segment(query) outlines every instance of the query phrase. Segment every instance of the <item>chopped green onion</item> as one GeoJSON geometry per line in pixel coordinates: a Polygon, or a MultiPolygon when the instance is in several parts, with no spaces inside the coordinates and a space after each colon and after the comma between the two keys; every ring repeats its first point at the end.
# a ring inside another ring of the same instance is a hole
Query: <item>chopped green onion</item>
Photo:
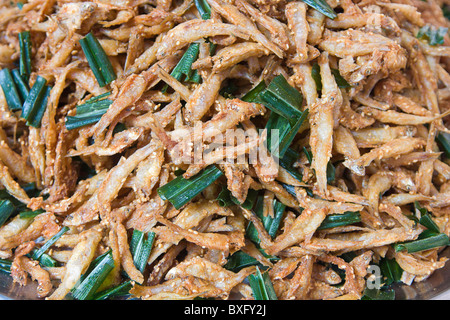
{"type": "Polygon", "coordinates": [[[319,227],[318,230],[328,229],[331,228],[348,225],[360,222],[361,221],[361,217],[359,212],[349,212],[351,211],[340,214],[331,214],[326,216],[322,223],[319,227]]]}
{"type": "Polygon", "coordinates": [[[150,232],[146,241],[144,232],[134,229],[132,237],[130,244],[130,250],[133,257],[134,264],[139,271],[143,273],[147,264],[151,251],[155,235],[155,232],[150,232]]]}
{"type": "MultiPolygon", "coordinates": [[[[186,81],[198,80],[198,72],[196,77],[194,77],[194,71],[197,71],[190,68],[194,62],[198,57],[199,52],[200,48],[200,43],[191,43],[177,64],[172,71],[170,75],[176,79],[181,81],[184,74],[186,81]]],[[[165,92],[169,85],[165,85],[162,91],[165,92]]],[[[200,82],[198,81],[192,81],[195,82],[200,82]]]]}
{"type": "Polygon", "coordinates": [[[291,176],[301,182],[303,177],[301,173],[294,167],[294,163],[300,158],[300,154],[294,150],[290,148],[287,148],[283,156],[284,157],[279,158],[279,162],[280,166],[286,170],[291,176]]]}
{"type": "Polygon", "coordinates": [[[22,101],[25,101],[29,93],[29,88],[28,84],[23,78],[20,74],[20,73],[19,69],[13,69],[11,72],[12,76],[18,92],[20,96],[22,101]]]}
{"type": "Polygon", "coordinates": [[[0,200],[0,227],[3,226],[3,225],[14,212],[16,209],[14,205],[10,200],[6,199],[4,200],[0,200]]]}
{"type": "Polygon", "coordinates": [[[20,51],[19,66],[20,74],[26,82],[29,78],[31,73],[31,42],[30,33],[29,31],[19,32],[19,43],[20,51]]]}
{"type": "Polygon", "coordinates": [[[98,40],[89,32],[85,37],[79,40],[80,44],[88,62],[90,67],[94,74],[100,86],[103,87],[115,80],[117,77],[110,61],[104,50],[98,40]]]}
{"type": "Polygon", "coordinates": [[[436,140],[441,148],[440,148],[444,153],[447,158],[450,158],[450,134],[445,132],[441,132],[436,136],[436,140]]]}
{"type": "Polygon", "coordinates": [[[47,254],[45,253],[43,254],[42,254],[38,260],[39,260],[40,265],[44,266],[45,267],[56,267],[60,264],[57,261],[47,254]]]}
{"type": "Polygon", "coordinates": [[[352,86],[343,78],[338,69],[336,69],[332,68],[331,71],[339,88],[349,88],[352,86]]]}
{"type": "Polygon", "coordinates": [[[302,116],[301,107],[303,98],[301,93],[290,85],[284,77],[283,75],[277,75],[270,83],[267,88],[261,91],[258,96],[266,107],[293,123],[297,122],[298,118],[302,116]]]}
{"type": "Polygon", "coordinates": [[[444,27],[440,27],[436,29],[435,27],[429,24],[427,24],[419,29],[417,36],[416,35],[417,38],[427,40],[429,44],[433,46],[438,45],[440,45],[444,43],[444,36],[447,34],[448,28],[444,27]]]}
{"type": "Polygon", "coordinates": [[[420,206],[420,204],[416,201],[414,204],[415,208],[420,212],[421,216],[419,220],[419,223],[424,226],[433,233],[438,234],[440,233],[440,229],[438,225],[433,221],[431,216],[428,211],[424,208],[420,206]]]}
{"type": "Polygon", "coordinates": [[[273,219],[272,217],[265,217],[262,222],[269,235],[273,238],[274,238],[278,230],[285,211],[286,206],[282,203],[275,199],[273,205],[274,215],[273,219]]]}
{"type": "Polygon", "coordinates": [[[256,274],[253,274],[248,277],[249,283],[253,293],[255,300],[278,300],[274,289],[268,273],[267,272],[261,273],[259,267],[256,267],[256,274]]]}
{"type": "Polygon", "coordinates": [[[312,156],[312,152],[310,152],[306,147],[302,147],[304,148],[302,149],[307,158],[307,159],[310,165],[311,163],[312,165],[312,160],[313,160],[312,156]]]}
{"type": "Polygon", "coordinates": [[[6,273],[10,273],[11,271],[11,269],[12,261],[4,259],[0,259],[0,271],[2,271],[6,273]]]}
{"type": "Polygon", "coordinates": [[[19,213],[20,218],[33,218],[40,214],[45,212],[44,210],[40,209],[33,211],[29,210],[23,211],[19,213]]]}
{"type": "Polygon", "coordinates": [[[114,101],[104,98],[110,94],[108,91],[108,93],[95,97],[91,98],[81,105],[77,106],[75,116],[66,116],[66,126],[67,130],[70,130],[78,128],[98,122],[101,118],[107,111],[110,106],[114,101]]]}
{"type": "Polygon", "coordinates": [[[222,190],[221,191],[218,195],[216,199],[221,207],[226,207],[235,204],[235,202],[231,199],[232,195],[230,191],[228,190],[226,186],[222,186],[222,190]]]}
{"type": "Polygon", "coordinates": [[[335,179],[335,174],[336,170],[335,167],[331,161],[330,160],[327,164],[326,175],[327,173],[327,181],[328,183],[332,183],[335,179]]]}
{"type": "Polygon", "coordinates": [[[316,89],[319,93],[320,92],[322,91],[322,82],[320,72],[320,67],[318,63],[314,63],[311,69],[311,75],[316,85],[316,89]]]}
{"type": "Polygon", "coordinates": [[[209,4],[208,4],[206,0],[194,0],[195,5],[197,8],[198,12],[199,12],[202,19],[205,20],[210,19],[211,15],[211,8],[209,4]]]}
{"type": "Polygon", "coordinates": [[[190,201],[207,187],[224,174],[214,165],[210,165],[202,171],[193,177],[186,179],[181,176],[179,176],[173,180],[159,188],[157,192],[163,200],[168,200],[177,210],[190,201]]]}
{"type": "MultiPolygon", "coordinates": [[[[185,77],[184,81],[196,83],[200,83],[201,77],[197,70],[192,70],[191,66],[195,60],[197,60],[200,48],[200,43],[192,43],[188,48],[180,60],[171,73],[171,76],[180,81],[183,74],[185,77]]],[[[194,0],[195,5],[202,19],[205,20],[210,19],[211,15],[211,8],[206,0],[194,0]]],[[[215,50],[215,45],[210,47],[210,54],[212,55],[215,50]]],[[[164,93],[167,89],[168,85],[165,85],[162,90],[164,93]]]]}
{"type": "Polygon", "coordinates": [[[448,245],[450,244],[449,237],[445,234],[441,233],[436,235],[435,233],[431,233],[428,237],[407,242],[402,243],[398,243],[393,246],[396,252],[405,250],[409,253],[412,253],[426,250],[448,245]]]}
{"type": "Polygon", "coordinates": [[[114,267],[114,260],[112,255],[112,251],[110,250],[93,261],[87,271],[82,277],[79,282],[72,290],[72,295],[75,299],[80,300],[92,300],[97,290],[103,282],[114,267]]]}
{"type": "Polygon", "coordinates": [[[41,102],[36,111],[31,118],[27,121],[27,125],[29,125],[36,128],[40,127],[42,119],[47,107],[48,101],[52,87],[50,86],[46,86],[43,95],[41,102]]]}
{"type": "Polygon", "coordinates": [[[250,210],[252,209],[256,201],[258,194],[258,192],[257,191],[253,189],[249,189],[245,201],[242,203],[241,203],[233,196],[231,196],[233,202],[238,205],[245,209],[250,210]]]}
{"type": "Polygon", "coordinates": [[[226,265],[225,263],[224,268],[226,269],[235,272],[237,272],[243,268],[254,265],[258,265],[259,263],[256,259],[246,253],[242,251],[238,251],[234,253],[228,258],[226,265]]]}
{"type": "Polygon", "coordinates": [[[320,12],[326,16],[331,19],[335,19],[337,16],[336,12],[330,6],[326,1],[327,0],[301,0],[306,4],[320,12]]]}
{"type": "Polygon", "coordinates": [[[47,106],[48,97],[50,89],[46,86],[47,80],[40,76],[38,76],[25,101],[22,108],[22,113],[21,117],[28,121],[26,123],[35,127],[39,126],[43,115],[47,106]]]}
{"type": "Polygon", "coordinates": [[[129,280],[128,280],[112,288],[106,289],[102,291],[95,294],[93,300],[104,300],[119,297],[125,296],[129,295],[129,292],[133,286],[131,281],[129,280]]]}
{"type": "Polygon", "coordinates": [[[42,247],[37,250],[33,252],[32,258],[35,260],[39,260],[42,255],[65,233],[70,229],[66,226],[64,226],[61,230],[49,239],[42,247]]]}
{"type": "Polygon", "coordinates": [[[251,210],[253,207],[258,195],[257,191],[253,189],[249,189],[248,192],[246,200],[242,203],[239,202],[238,199],[233,196],[229,190],[225,187],[223,187],[216,200],[218,200],[220,206],[224,207],[227,206],[234,205],[232,204],[238,205],[246,209],[251,210]]]}
{"type": "Polygon", "coordinates": [[[264,80],[263,80],[259,83],[244,95],[241,99],[242,101],[249,102],[259,102],[259,98],[258,100],[259,95],[262,91],[266,89],[266,84],[264,80]]]}
{"type": "Polygon", "coordinates": [[[5,68],[0,71],[0,86],[2,87],[6,101],[10,110],[13,111],[22,109],[22,101],[17,88],[14,81],[11,73],[9,69],[5,68]]]}
{"type": "MultiPolygon", "coordinates": [[[[273,218],[270,216],[264,216],[263,212],[264,210],[264,199],[262,195],[258,197],[256,202],[254,211],[256,215],[261,221],[264,227],[268,233],[270,237],[274,238],[278,230],[285,211],[286,206],[274,198],[272,205],[274,214],[273,218]]],[[[257,230],[255,226],[250,222],[247,227],[246,232],[246,237],[251,240],[258,245],[260,242],[259,235],[257,230]]]]}
{"type": "Polygon", "coordinates": [[[403,270],[400,266],[395,259],[391,259],[383,258],[380,262],[380,268],[381,272],[384,277],[384,285],[387,286],[391,285],[392,283],[396,283],[401,281],[403,270]]]}
{"type": "Polygon", "coordinates": [[[266,125],[267,133],[267,148],[271,153],[279,158],[283,158],[289,147],[291,145],[301,126],[306,119],[309,113],[308,108],[305,111],[301,113],[294,123],[273,112],[272,112],[266,125]],[[278,139],[274,139],[274,132],[278,132],[278,139]],[[277,130],[279,131],[272,131],[277,130]]]}
{"type": "MultiPolygon", "coordinates": [[[[253,257],[244,252],[240,250],[231,255],[227,260],[227,262],[224,266],[225,269],[235,272],[239,272],[243,268],[254,265],[261,268],[264,266],[260,262],[253,257]]],[[[264,250],[260,249],[259,250],[263,255],[264,257],[268,258],[271,262],[275,262],[279,260],[279,258],[275,256],[270,256],[265,253],[264,250]]]]}

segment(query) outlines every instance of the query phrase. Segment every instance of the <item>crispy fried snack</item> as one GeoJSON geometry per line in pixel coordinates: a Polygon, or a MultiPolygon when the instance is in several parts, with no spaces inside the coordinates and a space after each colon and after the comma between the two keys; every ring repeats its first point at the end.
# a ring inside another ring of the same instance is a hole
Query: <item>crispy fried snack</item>
{"type": "Polygon", "coordinates": [[[0,264],[20,286],[37,280],[36,299],[102,299],[128,295],[142,299],[332,299],[341,300],[373,297],[366,283],[375,279],[369,268],[380,270],[379,286],[399,282],[407,285],[424,280],[447,263],[439,253],[449,245],[450,225],[450,52],[448,0],[366,0],[257,1],[253,0],[63,0],[30,0],[18,3],[0,0],[0,264]],[[257,287],[267,286],[264,296],[257,287]]]}

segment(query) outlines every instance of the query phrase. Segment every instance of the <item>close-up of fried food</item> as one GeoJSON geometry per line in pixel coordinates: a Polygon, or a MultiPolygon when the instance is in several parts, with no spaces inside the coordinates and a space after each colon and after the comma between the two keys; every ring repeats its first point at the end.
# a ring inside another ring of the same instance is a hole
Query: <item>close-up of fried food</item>
{"type": "Polygon", "coordinates": [[[0,0],[0,272],[12,279],[13,286],[25,288],[34,285],[34,299],[65,300],[141,299],[146,300],[396,300],[395,286],[407,287],[425,281],[446,264],[448,258],[441,253],[449,246],[450,219],[450,0],[91,0],[0,0]]]}

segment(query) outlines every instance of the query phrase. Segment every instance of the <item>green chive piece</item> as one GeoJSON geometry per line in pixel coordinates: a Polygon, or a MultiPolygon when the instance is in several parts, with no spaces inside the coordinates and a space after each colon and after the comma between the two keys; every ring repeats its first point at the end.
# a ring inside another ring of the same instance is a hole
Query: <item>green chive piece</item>
{"type": "Polygon", "coordinates": [[[70,229],[66,226],[64,226],[64,227],[60,229],[60,231],[53,236],[40,248],[33,253],[32,258],[35,260],[39,260],[42,255],[65,233],[70,229]]]}
{"type": "Polygon", "coordinates": [[[319,92],[323,91],[322,90],[322,84],[320,72],[320,67],[318,63],[314,63],[311,70],[311,75],[316,85],[316,90],[319,92]]]}
{"type": "Polygon", "coordinates": [[[20,51],[19,66],[20,74],[23,78],[24,80],[28,81],[29,78],[31,73],[31,42],[30,33],[29,31],[19,32],[19,43],[20,51]]]}
{"type": "Polygon", "coordinates": [[[72,295],[75,299],[80,300],[92,300],[96,292],[100,286],[114,267],[114,261],[111,250],[94,260],[89,267],[87,272],[83,276],[81,280],[72,290],[72,295]]]}
{"type": "Polygon", "coordinates": [[[242,203],[239,202],[238,199],[233,196],[229,190],[225,187],[223,187],[216,200],[218,200],[220,206],[224,207],[227,206],[234,205],[238,205],[244,208],[245,209],[251,210],[253,207],[256,201],[258,195],[257,191],[253,189],[249,189],[248,192],[246,200],[242,203]]]}
{"type": "Polygon", "coordinates": [[[238,251],[234,253],[228,258],[227,262],[224,266],[225,269],[235,272],[239,272],[241,269],[249,266],[258,265],[259,263],[257,260],[246,253],[242,251],[238,251]]]}
{"type": "Polygon", "coordinates": [[[19,213],[20,218],[26,219],[27,218],[33,218],[40,214],[45,212],[44,210],[40,209],[33,211],[29,210],[23,211],[19,213]]]}
{"type": "Polygon", "coordinates": [[[91,98],[81,105],[77,106],[75,116],[66,116],[66,126],[67,130],[71,130],[98,122],[101,118],[107,111],[113,101],[105,98],[111,93],[108,92],[107,94],[103,94],[99,96],[91,98]]]}
{"type": "Polygon", "coordinates": [[[279,158],[279,162],[280,166],[286,170],[291,176],[301,182],[303,177],[302,175],[297,168],[294,167],[294,163],[300,158],[300,154],[291,148],[287,148],[283,156],[284,157],[279,158]]]}
{"type": "Polygon", "coordinates": [[[201,18],[204,20],[210,19],[211,15],[211,8],[209,4],[208,4],[206,0],[194,0],[195,5],[200,14],[201,18]]]}
{"type": "Polygon", "coordinates": [[[396,261],[395,259],[391,259],[383,258],[380,262],[380,269],[382,274],[384,278],[384,286],[388,286],[394,283],[400,282],[403,271],[403,270],[400,266],[396,261]]]}
{"type": "Polygon", "coordinates": [[[419,202],[416,201],[414,204],[415,208],[420,212],[421,216],[419,220],[419,223],[424,226],[430,231],[436,234],[440,234],[440,229],[438,225],[433,221],[431,216],[428,211],[428,210],[420,206],[419,202]]]}
{"type": "Polygon", "coordinates": [[[28,119],[27,124],[28,125],[37,128],[41,126],[41,123],[42,119],[47,107],[48,101],[52,87],[50,86],[45,86],[42,98],[41,99],[39,105],[37,105],[35,112],[34,112],[32,117],[28,119]]]}
{"type": "Polygon", "coordinates": [[[221,207],[226,207],[232,205],[236,204],[235,203],[232,199],[232,195],[230,191],[228,190],[226,186],[222,186],[222,190],[221,191],[218,195],[216,199],[221,207]]]}
{"type": "Polygon", "coordinates": [[[320,230],[332,228],[340,226],[350,225],[361,221],[361,216],[359,212],[351,212],[349,211],[342,214],[331,214],[327,216],[319,227],[318,230],[320,230]]]}
{"type": "Polygon", "coordinates": [[[22,108],[22,112],[21,117],[30,122],[31,120],[34,124],[37,122],[41,123],[39,117],[42,117],[43,113],[42,108],[45,112],[46,105],[43,104],[47,102],[46,95],[49,93],[47,85],[46,87],[47,80],[40,76],[38,76],[25,101],[22,108]]]}
{"type": "Polygon", "coordinates": [[[426,250],[448,245],[450,244],[449,237],[445,234],[442,233],[438,234],[431,233],[431,235],[425,238],[411,241],[402,243],[398,243],[394,245],[395,252],[406,250],[408,253],[412,253],[426,250]]]}
{"type": "MultiPolygon", "coordinates": [[[[195,60],[197,60],[200,48],[200,43],[191,43],[177,64],[171,72],[171,76],[178,80],[182,80],[194,82],[198,83],[198,79],[199,75],[194,76],[194,70],[190,69],[195,60]],[[185,79],[182,79],[183,75],[185,76],[185,79]]],[[[165,85],[162,91],[165,92],[169,85],[165,85]]]]}
{"type": "Polygon", "coordinates": [[[129,292],[133,286],[131,281],[129,280],[128,280],[112,288],[106,289],[100,292],[95,294],[93,300],[103,300],[120,297],[127,296],[129,295],[129,292]]]}
{"type": "Polygon", "coordinates": [[[215,166],[211,165],[190,179],[184,179],[183,176],[179,176],[173,180],[158,189],[157,191],[162,200],[168,200],[177,209],[182,207],[215,181],[224,174],[215,166]]]}
{"type": "Polygon", "coordinates": [[[57,261],[47,254],[45,253],[43,254],[42,254],[38,260],[39,260],[39,264],[45,267],[56,267],[60,264],[57,261]]]}
{"type": "Polygon", "coordinates": [[[104,50],[98,40],[89,32],[85,37],[79,40],[80,44],[88,62],[90,67],[94,74],[100,86],[103,87],[115,80],[117,77],[110,61],[104,50]]]}
{"type": "Polygon", "coordinates": [[[266,126],[267,132],[267,147],[270,152],[274,155],[282,159],[289,147],[292,143],[301,126],[306,119],[309,113],[308,108],[304,112],[300,112],[299,116],[296,118],[295,123],[272,111],[266,126]],[[278,139],[274,139],[273,130],[278,130],[278,139]]]}
{"type": "Polygon", "coordinates": [[[191,43],[188,48],[182,57],[179,62],[173,70],[171,74],[174,77],[178,80],[180,80],[182,75],[185,75],[188,80],[192,75],[193,71],[191,67],[193,63],[198,57],[199,52],[200,48],[200,43],[191,43]]]}
{"type": "Polygon", "coordinates": [[[29,93],[29,88],[28,84],[23,78],[20,74],[20,73],[19,69],[13,69],[11,72],[12,76],[18,92],[20,96],[22,101],[25,101],[29,93]]]}
{"type": "Polygon", "coordinates": [[[249,283],[253,293],[255,300],[278,300],[274,289],[268,273],[267,272],[261,273],[259,267],[256,267],[256,274],[253,274],[248,277],[249,283]]]}
{"type": "Polygon", "coordinates": [[[437,29],[433,26],[429,24],[427,24],[419,29],[418,33],[415,38],[427,40],[429,44],[433,46],[440,45],[444,43],[444,36],[447,34],[448,28],[442,27],[437,28],[437,29]]]}
{"type": "Polygon", "coordinates": [[[301,0],[306,4],[320,12],[326,16],[331,19],[335,19],[337,17],[337,13],[330,6],[326,1],[327,0],[301,0]]]}
{"type": "Polygon", "coordinates": [[[445,132],[440,132],[436,137],[436,142],[437,140],[439,147],[440,145],[440,150],[442,150],[447,158],[450,158],[450,134],[445,132]]]}
{"type": "MultiPolygon", "coordinates": [[[[261,221],[264,227],[272,239],[274,238],[278,230],[285,211],[286,206],[277,200],[275,199],[272,204],[273,207],[274,217],[268,216],[264,216],[263,212],[264,210],[264,199],[262,195],[258,197],[256,202],[254,212],[261,221]]],[[[260,241],[258,232],[253,223],[250,222],[247,227],[246,232],[246,237],[255,243],[259,245],[260,241]]]]}
{"type": "Polygon", "coordinates": [[[13,111],[22,109],[22,101],[17,88],[14,81],[11,73],[9,69],[5,68],[0,71],[0,85],[2,88],[7,103],[10,110],[13,111]]]}
{"type": "Polygon", "coordinates": [[[312,152],[310,151],[305,147],[302,148],[304,149],[302,149],[306,156],[309,163],[310,164],[312,164],[312,152]]]}
{"type": "MultiPolygon", "coordinates": [[[[231,255],[228,259],[226,264],[224,266],[225,269],[235,272],[239,272],[243,268],[255,265],[263,269],[263,265],[254,258],[243,251],[239,250],[231,255]]],[[[258,249],[263,255],[263,256],[269,259],[269,261],[274,262],[279,261],[279,257],[267,255],[262,249],[258,249]]]]}
{"type": "Polygon", "coordinates": [[[130,250],[133,257],[134,264],[139,271],[143,273],[147,264],[151,251],[156,233],[152,232],[148,233],[148,237],[149,238],[145,239],[145,234],[141,231],[134,229],[132,237],[130,244],[130,250]]]}
{"type": "Polygon", "coordinates": [[[303,98],[301,93],[290,85],[284,77],[283,75],[277,75],[270,83],[265,90],[261,91],[258,96],[262,101],[266,107],[290,121],[295,122],[302,115],[301,108],[303,98]]]}
{"type": "Polygon", "coordinates": [[[16,209],[13,203],[9,200],[5,199],[0,201],[0,226],[4,226],[3,225],[14,212],[16,209]]]}
{"type": "Polygon", "coordinates": [[[11,273],[11,269],[12,261],[4,259],[0,259],[0,271],[7,273],[11,273]]]}
{"type": "Polygon", "coordinates": [[[201,81],[201,77],[199,73],[198,74],[198,70],[194,69],[196,70],[193,70],[190,77],[185,80],[192,83],[200,83],[201,81]]]}
{"type": "Polygon", "coordinates": [[[267,86],[264,80],[263,80],[259,83],[244,95],[241,99],[242,101],[249,102],[259,102],[259,100],[258,98],[260,93],[267,88],[267,86]]]}
{"type": "Polygon", "coordinates": [[[339,88],[349,88],[352,86],[343,78],[338,69],[336,69],[332,68],[331,71],[339,88]]]}

